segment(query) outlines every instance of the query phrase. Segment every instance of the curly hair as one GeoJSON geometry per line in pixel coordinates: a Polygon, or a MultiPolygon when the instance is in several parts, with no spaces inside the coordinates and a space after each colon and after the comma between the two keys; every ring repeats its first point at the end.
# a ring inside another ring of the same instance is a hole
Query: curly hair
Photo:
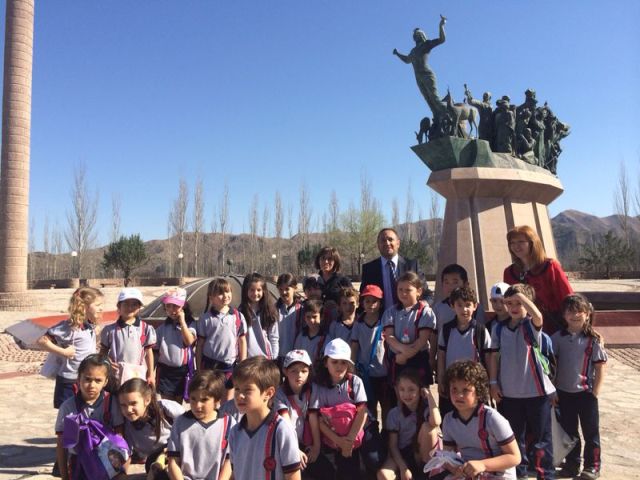
{"type": "Polygon", "coordinates": [[[478,362],[467,360],[461,360],[453,363],[447,369],[445,375],[445,384],[444,382],[445,391],[449,392],[452,381],[463,381],[475,387],[477,397],[479,402],[484,402],[488,401],[489,395],[489,386],[488,375],[484,367],[478,362]]]}
{"type": "Polygon", "coordinates": [[[80,287],[74,291],[70,300],[68,308],[69,316],[69,320],[72,326],[76,328],[80,328],[86,319],[86,309],[98,299],[104,298],[101,291],[95,288],[89,287],[80,287]]]}
{"type": "Polygon", "coordinates": [[[471,302],[477,305],[477,298],[475,292],[472,288],[468,287],[460,287],[453,290],[449,297],[450,304],[454,304],[458,300],[465,302],[471,302]]]}

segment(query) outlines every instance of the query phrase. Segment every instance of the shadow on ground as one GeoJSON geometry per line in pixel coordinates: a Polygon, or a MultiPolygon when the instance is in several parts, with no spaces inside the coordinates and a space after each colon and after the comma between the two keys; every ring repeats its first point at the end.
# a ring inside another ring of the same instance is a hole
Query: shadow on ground
{"type": "MultiPolygon", "coordinates": [[[[0,446],[0,467],[19,468],[44,466],[53,463],[56,454],[55,439],[45,438],[35,438],[27,440],[31,445],[26,445],[22,444],[18,445],[12,444],[0,446]]],[[[0,473],[11,473],[4,470],[4,468],[0,468],[0,473]]],[[[24,471],[20,473],[28,473],[24,471]]]]}

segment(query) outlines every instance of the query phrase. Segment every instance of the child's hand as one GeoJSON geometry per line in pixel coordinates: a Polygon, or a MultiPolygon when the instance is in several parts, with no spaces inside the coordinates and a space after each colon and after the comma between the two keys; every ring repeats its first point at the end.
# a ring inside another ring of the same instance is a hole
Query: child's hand
{"type": "Polygon", "coordinates": [[[185,322],[185,314],[183,309],[182,308],[178,311],[177,318],[177,319],[180,324],[184,324],[185,322]]]}
{"type": "Polygon", "coordinates": [[[147,379],[146,377],[147,382],[151,387],[155,388],[155,375],[152,373],[147,373],[147,379]]]}
{"type": "Polygon", "coordinates": [[[71,346],[69,346],[63,349],[64,351],[63,355],[67,358],[73,358],[75,355],[75,347],[71,346]]]}
{"type": "Polygon", "coordinates": [[[300,450],[299,452],[300,456],[300,465],[302,470],[306,469],[306,468],[308,464],[308,459],[307,455],[304,451],[300,450]]]}
{"type": "Polygon", "coordinates": [[[502,400],[503,394],[502,394],[500,386],[498,384],[494,384],[490,386],[490,392],[491,398],[493,398],[496,403],[498,403],[502,400]]]}
{"type": "Polygon", "coordinates": [[[554,407],[558,407],[559,404],[559,400],[556,392],[550,396],[550,401],[552,406],[554,407]]]}
{"type": "Polygon", "coordinates": [[[479,460],[473,460],[465,463],[461,468],[464,475],[469,478],[474,478],[480,474],[486,471],[486,468],[483,462],[479,460]]]}
{"type": "Polygon", "coordinates": [[[413,476],[410,469],[408,468],[404,468],[406,469],[401,469],[400,474],[400,479],[403,480],[412,480],[413,478],[413,476]]]}
{"type": "Polygon", "coordinates": [[[343,457],[348,458],[352,456],[353,446],[353,442],[351,441],[346,437],[339,437],[337,444],[341,454],[343,457]]]}
{"type": "Polygon", "coordinates": [[[396,353],[395,360],[396,364],[401,365],[407,364],[406,363],[408,359],[407,356],[403,353],[398,353],[397,355],[396,353]]]}
{"type": "Polygon", "coordinates": [[[320,445],[318,444],[319,445],[314,444],[311,448],[308,453],[308,463],[314,463],[317,459],[319,455],[320,451],[320,445]]]}

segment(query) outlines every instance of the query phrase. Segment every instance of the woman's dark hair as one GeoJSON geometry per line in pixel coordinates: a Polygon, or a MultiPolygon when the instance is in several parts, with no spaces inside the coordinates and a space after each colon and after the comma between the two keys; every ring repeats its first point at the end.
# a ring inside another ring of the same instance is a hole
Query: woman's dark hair
{"type": "Polygon", "coordinates": [[[162,423],[165,420],[164,413],[157,400],[155,390],[145,380],[138,378],[132,378],[121,385],[118,391],[118,395],[137,392],[145,399],[150,401],[143,418],[153,425],[157,443],[160,439],[162,423]]]}
{"type": "Polygon", "coordinates": [[[245,277],[242,285],[241,294],[241,301],[239,309],[244,316],[249,328],[252,325],[255,315],[250,305],[250,301],[248,297],[248,293],[250,288],[253,283],[260,283],[263,290],[263,295],[258,304],[258,310],[256,313],[260,315],[261,328],[266,331],[273,326],[277,321],[277,313],[274,304],[268,291],[266,281],[264,277],[258,273],[252,273],[245,277]]]}
{"type": "Polygon", "coordinates": [[[598,342],[602,343],[602,335],[594,329],[594,310],[593,306],[585,296],[577,293],[575,293],[567,296],[563,299],[561,309],[563,318],[560,320],[565,329],[568,325],[563,315],[567,312],[585,312],[588,316],[583,328],[583,331],[586,336],[595,338],[598,342]]]}
{"type": "Polygon", "coordinates": [[[315,267],[319,270],[321,269],[320,263],[322,258],[330,258],[333,260],[334,264],[332,272],[335,273],[340,271],[341,263],[341,259],[337,249],[333,247],[325,246],[318,252],[315,258],[314,263],[315,267]]]}

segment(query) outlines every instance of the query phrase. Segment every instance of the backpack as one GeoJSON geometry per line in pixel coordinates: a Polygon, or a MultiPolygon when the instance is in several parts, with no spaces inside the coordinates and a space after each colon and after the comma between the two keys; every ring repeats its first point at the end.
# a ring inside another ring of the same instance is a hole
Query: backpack
{"type": "Polygon", "coordinates": [[[303,410],[298,404],[297,399],[295,394],[287,396],[288,400],[292,407],[296,412],[298,416],[303,422],[303,434],[300,440],[303,445],[307,446],[311,446],[313,442],[310,424],[307,417],[307,413],[311,395],[312,388],[307,388],[305,392],[305,400],[307,407],[303,410]]]}
{"type": "MultiPolygon", "coordinates": [[[[319,413],[329,424],[332,430],[340,436],[346,436],[349,432],[357,414],[358,409],[356,405],[351,402],[344,402],[334,406],[320,408],[319,413]]],[[[347,376],[347,392],[350,399],[354,400],[353,391],[353,375],[349,373],[347,376]]],[[[364,429],[361,429],[357,434],[353,444],[354,449],[358,448],[362,443],[364,435],[364,429]]],[[[338,446],[328,437],[322,434],[322,442],[331,449],[338,449],[338,446]]]]}
{"type": "Polygon", "coordinates": [[[111,332],[113,332],[111,340],[111,350],[113,353],[113,357],[120,367],[118,373],[118,381],[120,385],[132,378],[140,378],[146,381],[147,367],[144,361],[145,355],[146,329],[147,325],[144,321],[140,320],[140,337],[141,353],[139,363],[135,364],[127,362],[117,362],[116,339],[116,331],[122,328],[116,325],[116,328],[111,332]]]}
{"type": "MultiPolygon", "coordinates": [[[[543,385],[543,379],[540,370],[553,381],[557,370],[557,360],[553,350],[553,345],[550,336],[541,330],[541,340],[539,345],[535,338],[530,319],[528,319],[522,323],[525,342],[532,348],[537,367],[536,371],[541,385],[543,385]]],[[[509,320],[497,323],[496,328],[496,333],[499,341],[501,336],[502,328],[506,325],[509,320]]]]}
{"type": "Polygon", "coordinates": [[[275,414],[270,421],[265,439],[265,444],[263,466],[265,470],[265,480],[271,480],[274,472],[277,466],[277,462],[275,458],[275,435],[278,424],[283,419],[279,415],[275,414]]]}
{"type": "MultiPolygon", "coordinates": [[[[471,324],[470,328],[475,328],[475,334],[472,339],[473,344],[476,351],[476,360],[480,362],[484,366],[486,366],[485,352],[482,350],[485,343],[487,331],[486,327],[479,325],[477,321],[474,320],[476,324],[471,324]]],[[[455,319],[444,324],[442,328],[445,348],[448,348],[449,338],[452,330],[456,325],[455,319]]]]}

